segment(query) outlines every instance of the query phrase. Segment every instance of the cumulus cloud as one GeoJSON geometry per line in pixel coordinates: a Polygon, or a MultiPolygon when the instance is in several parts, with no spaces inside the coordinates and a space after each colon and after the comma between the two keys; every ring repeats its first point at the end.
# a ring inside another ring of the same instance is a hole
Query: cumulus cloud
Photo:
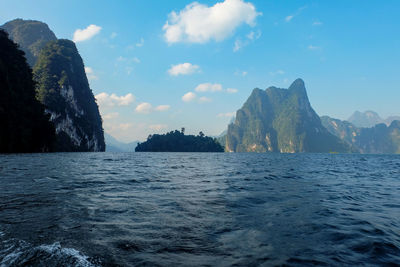
{"type": "Polygon", "coordinates": [[[84,70],[85,68],[85,72],[88,79],[88,80],[92,81],[90,80],[98,80],[98,76],[96,76],[92,68],[90,67],[85,67],[84,70]]]}
{"type": "Polygon", "coordinates": [[[315,23],[314,21],[312,25],[315,26],[321,26],[323,23],[319,21],[315,21],[315,23]]]}
{"type": "Polygon", "coordinates": [[[186,94],[182,96],[182,100],[185,102],[190,102],[192,101],[196,98],[196,94],[192,92],[190,92],[186,93],[186,94]]]}
{"type": "Polygon", "coordinates": [[[135,111],[139,113],[147,114],[151,112],[153,108],[151,104],[146,102],[142,102],[144,103],[140,103],[136,108],[135,111]]]}
{"type": "Polygon", "coordinates": [[[186,75],[192,74],[198,71],[199,70],[199,66],[198,65],[194,65],[190,63],[181,63],[183,64],[172,65],[168,72],[171,76],[186,75]]]}
{"type": "Polygon", "coordinates": [[[200,92],[212,92],[221,91],[222,89],[222,85],[220,84],[214,83],[216,84],[208,83],[202,83],[204,84],[199,84],[195,89],[195,91],[200,92]]]}
{"type": "Polygon", "coordinates": [[[111,113],[110,113],[102,115],[103,120],[111,120],[115,119],[119,117],[119,113],[117,112],[113,112],[111,113]]]}
{"type": "Polygon", "coordinates": [[[167,111],[170,109],[170,105],[160,105],[156,107],[155,110],[158,111],[162,111],[160,112],[167,111]]]}
{"type": "Polygon", "coordinates": [[[226,113],[221,113],[217,114],[217,117],[220,118],[228,118],[233,117],[235,116],[235,112],[228,112],[226,113]]]}
{"type": "Polygon", "coordinates": [[[92,24],[87,27],[88,28],[82,29],[78,29],[74,32],[73,39],[74,42],[80,42],[85,41],[90,39],[96,35],[101,32],[102,27],[92,24]]]}
{"type": "Polygon", "coordinates": [[[96,99],[99,106],[104,108],[105,107],[123,106],[127,106],[134,102],[135,100],[135,96],[134,98],[133,94],[129,93],[124,96],[117,96],[116,94],[112,94],[110,95],[104,92],[101,93],[95,96],[96,99]]]}
{"type": "Polygon", "coordinates": [[[225,90],[229,93],[233,93],[231,94],[236,93],[238,92],[238,89],[234,88],[228,88],[225,90]]]}
{"type": "Polygon", "coordinates": [[[152,124],[154,125],[149,125],[149,127],[148,128],[154,131],[159,132],[167,128],[168,126],[164,124],[152,124]]]}
{"type": "Polygon", "coordinates": [[[241,24],[247,24],[251,26],[255,26],[255,20],[261,13],[257,12],[255,7],[252,3],[241,0],[225,0],[224,2],[220,2],[210,7],[197,2],[193,2],[177,13],[174,11],[170,13],[167,21],[163,27],[165,40],[170,44],[180,42],[201,43],[205,43],[211,40],[221,41],[230,36],[241,24]]]}
{"type": "Polygon", "coordinates": [[[136,107],[135,111],[139,113],[147,114],[154,111],[163,112],[167,111],[170,109],[170,105],[160,105],[156,107],[153,107],[150,103],[144,102],[142,103],[141,103],[136,107]]]}

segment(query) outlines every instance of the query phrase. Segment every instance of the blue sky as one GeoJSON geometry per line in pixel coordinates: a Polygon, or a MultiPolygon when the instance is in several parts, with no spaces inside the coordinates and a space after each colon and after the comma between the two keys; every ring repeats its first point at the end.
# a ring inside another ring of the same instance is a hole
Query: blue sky
{"type": "Polygon", "coordinates": [[[400,114],[400,1],[347,1],[274,1],[260,0],[178,1],[107,1],[1,0],[0,24],[16,18],[40,20],[48,24],[59,38],[74,39],[84,61],[92,90],[98,99],[106,131],[121,141],[143,140],[151,133],[168,131],[185,127],[188,133],[197,133],[201,131],[208,135],[217,135],[225,129],[235,111],[240,108],[255,87],[264,89],[272,85],[287,88],[294,79],[301,78],[305,81],[309,98],[313,107],[319,115],[326,115],[345,120],[356,110],[375,110],[383,117],[400,114]]]}

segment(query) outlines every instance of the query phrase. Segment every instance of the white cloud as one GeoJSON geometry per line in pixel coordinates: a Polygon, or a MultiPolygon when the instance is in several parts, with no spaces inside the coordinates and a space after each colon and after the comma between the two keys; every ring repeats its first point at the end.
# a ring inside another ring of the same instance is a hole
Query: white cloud
{"type": "Polygon", "coordinates": [[[244,45],[242,41],[238,39],[236,40],[235,41],[233,51],[236,52],[241,49],[244,45]]]}
{"type": "Polygon", "coordinates": [[[178,13],[174,11],[169,14],[169,18],[163,27],[165,40],[170,44],[180,42],[201,43],[205,43],[211,40],[222,41],[233,33],[237,27],[243,24],[247,24],[251,26],[255,26],[255,20],[261,13],[257,12],[255,6],[251,3],[240,0],[225,0],[224,2],[220,2],[210,7],[194,2],[188,5],[178,13]]]}
{"type": "Polygon", "coordinates": [[[310,50],[319,50],[322,48],[318,46],[309,45],[308,48],[310,50]]]}
{"type": "Polygon", "coordinates": [[[112,32],[110,36],[111,39],[115,39],[113,38],[117,37],[118,34],[116,32],[112,32]]]}
{"type": "Polygon", "coordinates": [[[195,89],[195,91],[200,92],[212,92],[221,91],[222,89],[222,85],[220,84],[214,83],[216,84],[206,83],[202,83],[204,84],[199,84],[195,89]]]}
{"type": "Polygon", "coordinates": [[[312,25],[315,26],[321,26],[323,23],[319,21],[315,21],[315,23],[314,21],[312,25]]]}
{"type": "Polygon", "coordinates": [[[151,104],[146,102],[142,102],[144,103],[140,103],[136,108],[135,111],[139,113],[147,114],[151,112],[153,108],[151,104]]]}
{"type": "Polygon", "coordinates": [[[268,73],[272,76],[278,75],[282,75],[285,74],[285,71],[281,70],[276,70],[278,71],[270,72],[268,73]]]}
{"type": "Polygon", "coordinates": [[[234,117],[236,113],[237,112],[229,112],[227,113],[221,113],[217,114],[217,117],[220,118],[227,118],[234,117]]]}
{"type": "Polygon", "coordinates": [[[122,56],[119,56],[116,60],[119,62],[123,62],[130,63],[134,62],[135,63],[139,63],[141,62],[140,59],[139,59],[136,57],[131,58],[127,58],[122,56]]]}
{"type": "Polygon", "coordinates": [[[200,97],[199,99],[199,103],[205,103],[213,101],[211,100],[213,99],[209,98],[202,96],[204,97],[200,97]]]}
{"type": "Polygon", "coordinates": [[[182,96],[182,100],[185,102],[190,102],[192,101],[196,98],[196,94],[192,92],[190,92],[186,93],[186,94],[182,96]]]}
{"type": "Polygon", "coordinates": [[[99,33],[101,33],[100,32],[102,28],[99,26],[92,24],[87,27],[88,28],[82,29],[78,29],[74,32],[73,39],[74,42],[80,42],[85,41],[90,39],[99,33]]]}
{"type": "Polygon", "coordinates": [[[144,46],[144,42],[145,42],[143,38],[141,38],[140,41],[134,44],[128,45],[126,48],[126,49],[131,50],[135,49],[135,47],[140,47],[144,46]]]}
{"type": "Polygon", "coordinates": [[[149,127],[148,128],[154,131],[159,132],[167,128],[168,126],[164,124],[152,124],[154,125],[149,125],[149,127]]]}
{"type": "Polygon", "coordinates": [[[225,90],[229,93],[233,93],[231,94],[236,93],[238,92],[238,89],[234,88],[228,88],[225,90]]]}
{"type": "Polygon", "coordinates": [[[259,39],[261,36],[261,31],[256,31],[258,32],[251,31],[250,33],[246,35],[247,38],[252,41],[255,40],[259,39]]]}
{"type": "Polygon", "coordinates": [[[115,119],[119,117],[119,113],[117,112],[113,112],[111,113],[110,113],[102,115],[103,120],[111,120],[115,119]]]}
{"type": "Polygon", "coordinates": [[[123,106],[127,106],[134,102],[135,100],[135,96],[134,98],[133,94],[129,93],[124,96],[117,96],[116,94],[112,94],[110,95],[104,92],[101,93],[95,96],[97,100],[98,105],[103,108],[106,107],[123,106]]]}
{"type": "Polygon", "coordinates": [[[296,12],[293,14],[286,17],[285,16],[285,21],[288,22],[290,22],[294,17],[299,15],[303,10],[307,8],[307,6],[303,6],[303,7],[298,8],[296,12]]]}
{"type": "Polygon", "coordinates": [[[144,102],[142,103],[141,103],[136,107],[135,111],[139,113],[147,114],[154,111],[163,112],[167,111],[170,109],[170,105],[160,105],[156,107],[153,107],[150,103],[144,102]]]}
{"type": "Polygon", "coordinates": [[[285,20],[286,22],[290,22],[293,18],[295,16],[292,15],[290,15],[286,17],[285,20]]]}
{"type": "Polygon", "coordinates": [[[98,80],[98,76],[96,76],[92,68],[90,67],[85,67],[84,70],[85,68],[85,72],[87,76],[88,80],[98,80]]]}
{"type": "Polygon", "coordinates": [[[181,63],[183,64],[172,65],[168,72],[171,76],[186,75],[192,74],[198,71],[199,70],[199,66],[198,65],[194,65],[190,63],[181,63]]]}
{"type": "Polygon", "coordinates": [[[235,40],[233,51],[236,52],[242,48],[248,45],[252,42],[253,42],[261,37],[261,31],[257,31],[257,32],[252,31],[246,35],[246,39],[244,40],[239,39],[239,38],[235,40]]]}
{"type": "Polygon", "coordinates": [[[160,112],[167,111],[170,109],[170,105],[160,105],[156,107],[155,110],[158,111],[162,111],[160,112]]]}

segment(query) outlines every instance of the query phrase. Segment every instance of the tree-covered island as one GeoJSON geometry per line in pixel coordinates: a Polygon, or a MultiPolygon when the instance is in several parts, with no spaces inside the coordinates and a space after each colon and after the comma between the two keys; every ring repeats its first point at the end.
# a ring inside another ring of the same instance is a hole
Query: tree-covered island
{"type": "Polygon", "coordinates": [[[201,131],[197,136],[193,135],[185,135],[184,133],[185,129],[183,127],[181,131],[176,130],[169,132],[165,134],[156,134],[150,135],[144,143],[139,143],[135,149],[136,152],[224,152],[223,146],[214,138],[205,136],[201,131]]]}

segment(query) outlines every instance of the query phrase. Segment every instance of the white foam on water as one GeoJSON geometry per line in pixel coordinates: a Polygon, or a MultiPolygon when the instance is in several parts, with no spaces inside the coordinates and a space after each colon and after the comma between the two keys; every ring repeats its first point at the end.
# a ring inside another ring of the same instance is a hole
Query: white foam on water
{"type": "Polygon", "coordinates": [[[49,245],[42,245],[35,247],[28,243],[20,240],[11,239],[1,242],[7,246],[0,246],[0,267],[5,267],[23,262],[33,256],[41,258],[42,256],[44,265],[48,259],[51,263],[58,262],[64,266],[88,267],[92,267],[97,266],[89,261],[89,257],[83,254],[79,251],[75,249],[71,248],[63,248],[59,242],[54,243],[49,245]]]}
{"type": "Polygon", "coordinates": [[[74,261],[76,265],[75,266],[89,267],[96,266],[94,265],[88,261],[88,256],[84,255],[79,251],[72,248],[62,248],[60,242],[56,242],[50,245],[42,245],[34,249],[44,251],[52,255],[53,256],[65,257],[66,256],[74,259],[74,261]]]}

